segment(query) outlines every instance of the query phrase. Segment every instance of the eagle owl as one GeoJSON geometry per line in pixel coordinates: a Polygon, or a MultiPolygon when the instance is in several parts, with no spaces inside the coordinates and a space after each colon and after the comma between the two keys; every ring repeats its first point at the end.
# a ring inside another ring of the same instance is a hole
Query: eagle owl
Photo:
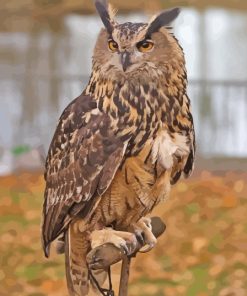
{"type": "Polygon", "coordinates": [[[90,276],[85,258],[91,248],[107,242],[126,248],[126,241],[135,239],[135,234],[144,233],[145,242],[148,249],[152,248],[156,241],[151,231],[148,219],[144,217],[153,210],[152,209],[169,195],[170,187],[178,181],[181,176],[188,177],[193,169],[195,146],[195,139],[192,114],[190,108],[190,101],[187,95],[187,78],[183,51],[170,29],[169,24],[179,15],[179,8],[167,10],[152,18],[149,23],[126,23],[120,24],[115,20],[113,11],[105,0],[96,0],[95,5],[104,25],[99,34],[93,54],[92,72],[88,85],[81,95],[69,104],[60,117],[55,133],[50,146],[46,162],[45,178],[46,184],[43,214],[42,236],[45,255],[49,257],[50,243],[63,234],[65,241],[66,273],[70,295],[87,295],[89,290],[90,276]]]}

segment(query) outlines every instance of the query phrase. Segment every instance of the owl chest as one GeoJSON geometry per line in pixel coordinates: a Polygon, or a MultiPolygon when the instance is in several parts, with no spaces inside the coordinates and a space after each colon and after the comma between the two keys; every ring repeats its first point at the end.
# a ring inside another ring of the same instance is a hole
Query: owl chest
{"type": "Polygon", "coordinates": [[[122,178],[125,184],[124,185],[128,187],[129,185],[133,187],[133,183],[139,184],[139,188],[138,193],[142,196],[142,191],[144,192],[155,184],[157,177],[166,171],[170,171],[176,163],[176,160],[188,156],[190,149],[187,139],[187,136],[182,134],[176,133],[171,134],[166,130],[160,130],[155,138],[156,139],[149,138],[145,143],[143,147],[139,153],[136,156],[128,157],[122,169],[122,178]],[[157,175],[157,167],[160,170],[157,175]]]}
{"type": "Polygon", "coordinates": [[[170,190],[170,178],[169,169],[172,168],[174,155],[187,153],[187,148],[185,139],[180,139],[179,137],[169,138],[167,132],[163,132],[158,134],[155,140],[151,139],[147,140],[143,148],[137,156],[128,157],[122,167],[116,174],[111,185],[102,198],[98,209],[99,213],[105,224],[111,224],[114,220],[117,224],[126,225],[130,225],[130,223],[137,221],[141,217],[147,214],[161,201],[168,197],[170,190]],[[161,173],[157,177],[156,169],[158,165],[161,169],[161,173]],[[177,142],[173,142],[176,138],[177,142]]]}
{"type": "Polygon", "coordinates": [[[182,134],[176,133],[171,134],[166,130],[161,130],[158,134],[153,143],[151,153],[151,161],[153,164],[155,163],[165,170],[171,170],[173,167],[177,158],[182,158],[189,154],[189,146],[187,142],[187,136],[182,134]]]}

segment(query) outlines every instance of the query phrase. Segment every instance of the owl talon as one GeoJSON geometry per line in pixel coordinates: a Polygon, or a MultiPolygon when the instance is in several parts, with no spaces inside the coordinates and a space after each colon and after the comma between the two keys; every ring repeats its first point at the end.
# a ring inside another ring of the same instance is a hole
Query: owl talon
{"type": "Polygon", "coordinates": [[[145,253],[149,251],[156,245],[157,241],[157,240],[152,231],[151,219],[149,218],[143,217],[145,218],[141,218],[137,223],[133,224],[132,225],[132,229],[134,229],[134,232],[139,243],[143,246],[139,251],[140,252],[145,253]]]}
{"type": "Polygon", "coordinates": [[[103,258],[99,258],[95,256],[94,256],[89,264],[90,269],[95,270],[93,269],[97,269],[100,265],[101,267],[102,259],[103,258]]]}
{"type": "Polygon", "coordinates": [[[156,244],[156,241],[155,243],[151,243],[146,245],[138,251],[141,253],[146,253],[153,249],[153,248],[156,244]]]}
{"type": "Polygon", "coordinates": [[[133,233],[126,232],[120,231],[116,231],[111,228],[105,228],[107,229],[97,230],[93,231],[91,235],[91,247],[94,248],[107,243],[111,243],[112,244],[118,248],[121,249],[128,255],[132,253],[136,247],[137,243],[137,239],[133,233]]]}
{"type": "Polygon", "coordinates": [[[144,246],[145,244],[145,240],[143,234],[143,232],[137,231],[135,231],[135,235],[137,240],[141,246],[144,246]]]}
{"type": "Polygon", "coordinates": [[[120,248],[122,248],[124,252],[125,256],[126,255],[130,253],[130,251],[126,243],[124,243],[120,245],[120,248]]]}

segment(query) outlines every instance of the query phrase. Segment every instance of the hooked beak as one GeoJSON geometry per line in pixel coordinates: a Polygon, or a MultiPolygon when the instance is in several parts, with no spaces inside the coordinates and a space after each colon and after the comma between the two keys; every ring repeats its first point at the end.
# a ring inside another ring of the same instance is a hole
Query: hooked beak
{"type": "Polygon", "coordinates": [[[121,53],[121,62],[123,69],[124,73],[127,69],[127,68],[131,66],[130,55],[130,53],[125,51],[126,52],[121,53]]]}

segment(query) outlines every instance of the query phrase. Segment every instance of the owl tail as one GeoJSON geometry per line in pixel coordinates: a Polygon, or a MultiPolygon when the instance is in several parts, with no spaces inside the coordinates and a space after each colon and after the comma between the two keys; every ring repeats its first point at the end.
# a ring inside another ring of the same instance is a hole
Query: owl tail
{"type": "MultiPolygon", "coordinates": [[[[102,295],[97,288],[94,282],[89,280],[89,272],[86,260],[87,253],[90,251],[91,246],[90,242],[86,236],[87,234],[76,231],[74,225],[70,225],[65,235],[65,243],[64,247],[65,257],[65,263],[66,275],[68,291],[70,296],[83,296],[98,295],[102,295]]],[[[97,281],[100,286],[104,283],[107,276],[106,272],[102,270],[92,271],[94,277],[97,281]]]]}
{"type": "Polygon", "coordinates": [[[70,296],[84,296],[88,295],[89,291],[88,269],[86,262],[86,256],[90,246],[90,244],[83,235],[84,234],[77,231],[75,225],[71,224],[65,234],[65,264],[67,284],[70,296]]]}

